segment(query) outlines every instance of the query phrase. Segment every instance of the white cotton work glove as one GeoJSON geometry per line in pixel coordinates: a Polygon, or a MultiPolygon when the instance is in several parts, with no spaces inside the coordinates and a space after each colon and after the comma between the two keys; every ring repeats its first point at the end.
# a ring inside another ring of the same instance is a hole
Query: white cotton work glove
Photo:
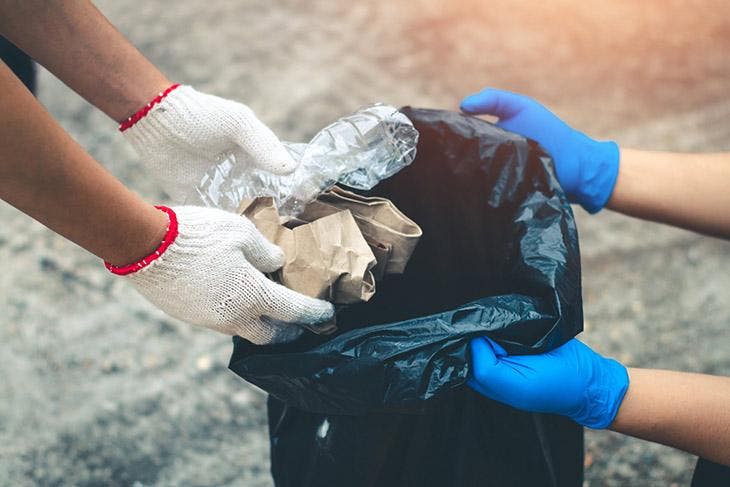
{"type": "Polygon", "coordinates": [[[199,92],[189,86],[173,85],[120,125],[120,131],[161,183],[176,204],[182,203],[200,182],[205,173],[215,164],[232,152],[238,161],[248,161],[254,167],[263,169],[275,174],[289,174],[298,166],[272,131],[258,119],[250,108],[238,102],[199,92]]]}
{"type": "Polygon", "coordinates": [[[106,265],[113,273],[125,276],[143,296],[172,317],[230,335],[238,335],[258,345],[291,341],[303,333],[299,324],[315,324],[331,319],[334,312],[333,306],[328,302],[304,296],[266,278],[263,272],[273,272],[284,264],[284,255],[281,249],[267,240],[247,218],[216,209],[188,206],[157,208],[168,213],[170,223],[165,239],[157,250],[137,263],[121,267],[106,265]]]}

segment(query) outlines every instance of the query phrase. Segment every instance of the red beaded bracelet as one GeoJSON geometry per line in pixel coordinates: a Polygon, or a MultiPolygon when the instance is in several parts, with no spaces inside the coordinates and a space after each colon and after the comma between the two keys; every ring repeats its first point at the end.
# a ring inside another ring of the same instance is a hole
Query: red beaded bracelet
{"type": "Polygon", "coordinates": [[[122,132],[130,128],[149,113],[154,106],[158,104],[171,92],[180,86],[180,84],[174,84],[156,96],[156,97],[126,120],[120,123],[119,130],[122,132]]]}
{"type": "Polygon", "coordinates": [[[175,240],[178,235],[178,222],[176,214],[171,208],[164,206],[156,206],[156,208],[166,213],[169,219],[169,223],[164,237],[161,243],[152,253],[136,262],[128,265],[120,266],[116,266],[105,261],[104,263],[107,269],[114,274],[119,275],[127,275],[135,272],[147,266],[162,255],[165,251],[175,240]]]}

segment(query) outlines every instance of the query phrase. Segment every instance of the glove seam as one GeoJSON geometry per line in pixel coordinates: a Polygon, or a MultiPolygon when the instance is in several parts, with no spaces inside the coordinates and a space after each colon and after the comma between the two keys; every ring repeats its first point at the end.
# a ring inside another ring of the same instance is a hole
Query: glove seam
{"type": "Polygon", "coordinates": [[[152,109],[156,105],[162,102],[172,91],[181,86],[179,83],[175,83],[159,94],[143,107],[137,111],[127,119],[121,122],[118,131],[123,132],[132,127],[140,120],[144,118],[152,109]]]}
{"type": "Polygon", "coordinates": [[[168,216],[168,225],[165,234],[161,243],[153,252],[134,263],[122,266],[116,266],[106,261],[104,263],[107,269],[113,274],[123,276],[134,273],[146,267],[159,258],[169,247],[176,239],[179,233],[177,216],[171,208],[164,206],[154,206],[159,210],[165,212],[168,216]]]}

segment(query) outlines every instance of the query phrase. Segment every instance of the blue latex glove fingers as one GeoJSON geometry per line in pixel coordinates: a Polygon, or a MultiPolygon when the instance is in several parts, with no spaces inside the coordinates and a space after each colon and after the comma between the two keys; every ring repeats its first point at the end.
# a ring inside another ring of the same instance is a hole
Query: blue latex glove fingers
{"type": "Polygon", "coordinates": [[[470,343],[472,362],[472,373],[468,381],[467,385],[479,393],[491,399],[519,409],[535,412],[547,412],[542,402],[534,396],[536,391],[530,386],[535,374],[533,370],[505,360],[507,353],[495,342],[487,338],[475,338],[470,343]]]}
{"type": "Polygon", "coordinates": [[[510,120],[521,113],[526,108],[533,104],[532,100],[522,95],[507,91],[490,88],[486,88],[479,92],[468,96],[461,101],[461,110],[470,114],[486,114],[498,117],[501,122],[510,120]]]}
{"type": "Polygon", "coordinates": [[[576,340],[574,344],[570,342],[559,349],[542,355],[510,356],[495,342],[487,338],[478,338],[471,341],[473,376],[467,384],[488,398],[508,404],[516,408],[536,412],[557,412],[561,414],[571,416],[581,407],[577,399],[582,395],[584,387],[581,381],[564,381],[564,377],[578,377],[568,369],[573,367],[575,360],[561,360],[561,355],[570,354],[576,345],[584,345],[576,340]],[[571,387],[572,391],[565,391],[565,387],[571,387]],[[558,395],[558,391],[567,393],[558,395]]]}
{"type": "Polygon", "coordinates": [[[478,338],[471,341],[470,346],[472,357],[472,375],[468,382],[469,386],[486,397],[526,411],[560,414],[571,418],[580,424],[594,428],[605,428],[613,421],[628,386],[628,375],[625,368],[614,360],[603,358],[575,338],[555,350],[541,355],[517,356],[508,356],[500,346],[486,338],[478,338]]]}
{"type": "Polygon", "coordinates": [[[464,99],[461,104],[461,109],[466,113],[477,115],[491,115],[499,118],[497,125],[505,129],[535,140],[551,153],[560,148],[561,142],[570,137],[571,128],[545,107],[528,97],[512,92],[490,88],[485,89],[464,99]]]}
{"type": "Polygon", "coordinates": [[[542,105],[528,97],[507,91],[488,88],[465,98],[461,104],[461,108],[465,113],[494,115],[499,118],[498,126],[537,141],[553,158],[559,182],[572,201],[580,204],[592,214],[603,208],[609,199],[617,178],[619,158],[618,146],[613,142],[598,142],[573,129],[553,113],[542,105]]]}

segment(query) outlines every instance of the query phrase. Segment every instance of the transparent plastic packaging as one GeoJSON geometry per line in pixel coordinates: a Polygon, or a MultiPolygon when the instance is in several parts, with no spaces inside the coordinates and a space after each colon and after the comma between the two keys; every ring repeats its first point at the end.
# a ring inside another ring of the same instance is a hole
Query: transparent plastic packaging
{"type": "Polygon", "coordinates": [[[234,154],[225,154],[218,163],[205,174],[200,183],[187,199],[186,203],[213,207],[236,212],[242,200],[263,196],[272,196],[280,214],[286,216],[295,216],[300,213],[306,204],[337,183],[358,189],[367,190],[411,164],[415,157],[418,133],[410,120],[395,107],[378,104],[365,107],[348,116],[341,118],[323,129],[307,144],[282,142],[299,166],[289,175],[280,176],[255,168],[250,161],[242,160],[234,154]]]}

